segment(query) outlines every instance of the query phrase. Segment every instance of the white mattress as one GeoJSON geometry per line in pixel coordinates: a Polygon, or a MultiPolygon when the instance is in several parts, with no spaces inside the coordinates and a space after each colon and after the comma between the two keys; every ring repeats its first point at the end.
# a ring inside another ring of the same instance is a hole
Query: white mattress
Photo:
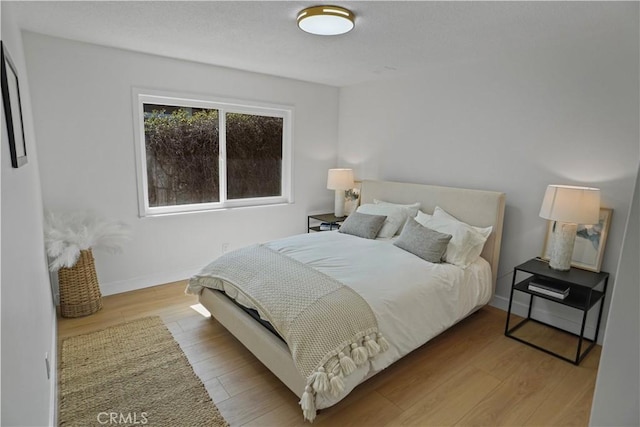
{"type": "MultiPolygon", "coordinates": [[[[318,395],[316,405],[318,409],[331,406],[350,392],[356,385],[415,349],[489,301],[492,290],[490,265],[482,257],[465,269],[449,264],[431,264],[393,245],[393,239],[382,239],[370,240],[335,232],[322,232],[298,235],[270,242],[266,246],[299,261],[311,266],[350,287],[364,298],[371,307],[377,319],[379,328],[390,344],[389,350],[380,354],[368,364],[359,367],[357,371],[345,378],[345,393],[336,399],[318,395]]],[[[237,302],[252,308],[247,301],[240,297],[237,302]]]]}

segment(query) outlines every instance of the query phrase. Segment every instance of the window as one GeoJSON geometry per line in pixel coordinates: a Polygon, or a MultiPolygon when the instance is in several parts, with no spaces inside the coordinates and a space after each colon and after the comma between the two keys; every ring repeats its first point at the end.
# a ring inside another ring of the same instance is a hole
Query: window
{"type": "Polygon", "coordinates": [[[189,212],[239,206],[252,206],[291,202],[291,108],[286,107],[224,100],[201,99],[145,93],[136,90],[134,93],[140,216],[145,216],[181,212],[189,212]]]}

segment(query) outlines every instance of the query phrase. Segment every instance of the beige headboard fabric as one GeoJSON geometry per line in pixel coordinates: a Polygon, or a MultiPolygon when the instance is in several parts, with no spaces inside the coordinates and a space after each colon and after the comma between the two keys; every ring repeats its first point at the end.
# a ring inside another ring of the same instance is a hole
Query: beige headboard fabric
{"type": "Polygon", "coordinates": [[[416,202],[420,202],[422,211],[431,214],[437,205],[460,220],[474,226],[483,227],[493,226],[493,230],[485,245],[481,256],[491,264],[494,292],[497,278],[505,205],[505,194],[500,192],[406,183],[364,180],[361,189],[361,203],[373,203],[373,198],[395,203],[407,204],[416,202]]]}

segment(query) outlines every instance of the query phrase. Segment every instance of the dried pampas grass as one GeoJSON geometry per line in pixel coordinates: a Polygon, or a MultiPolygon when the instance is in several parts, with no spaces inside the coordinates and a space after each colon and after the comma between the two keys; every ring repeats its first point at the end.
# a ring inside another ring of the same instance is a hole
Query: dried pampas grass
{"type": "Polygon", "coordinates": [[[44,229],[46,253],[52,260],[49,267],[51,271],[56,271],[63,267],[72,268],[78,260],[81,250],[92,248],[104,249],[110,252],[120,252],[123,243],[130,238],[130,226],[120,221],[109,221],[91,212],[61,213],[47,212],[45,216],[44,229]]]}

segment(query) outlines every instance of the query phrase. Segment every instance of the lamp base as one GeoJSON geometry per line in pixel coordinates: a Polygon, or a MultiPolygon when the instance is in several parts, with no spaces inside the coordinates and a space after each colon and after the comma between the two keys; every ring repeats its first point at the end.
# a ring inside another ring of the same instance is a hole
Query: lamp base
{"type": "Polygon", "coordinates": [[[562,271],[566,271],[570,270],[572,257],[577,229],[577,224],[571,223],[562,223],[556,221],[553,227],[551,246],[551,252],[549,264],[549,267],[555,270],[562,271]]]}
{"type": "Polygon", "coordinates": [[[337,217],[344,217],[345,215],[344,211],[345,205],[345,190],[335,190],[335,194],[334,215],[337,217]]]}

